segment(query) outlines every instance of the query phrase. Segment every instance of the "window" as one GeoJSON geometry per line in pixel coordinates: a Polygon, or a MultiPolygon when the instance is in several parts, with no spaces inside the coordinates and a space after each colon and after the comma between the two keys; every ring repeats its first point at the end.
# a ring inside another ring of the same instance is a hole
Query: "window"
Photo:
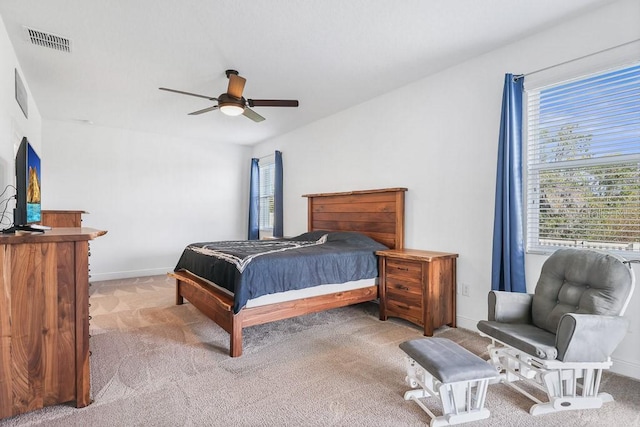
{"type": "Polygon", "coordinates": [[[554,250],[561,246],[598,248],[619,251],[626,257],[640,257],[640,63],[532,90],[527,90],[527,247],[529,251],[554,250]]]}
{"type": "Polygon", "coordinates": [[[259,166],[260,176],[260,199],[259,222],[259,227],[261,231],[272,231],[274,223],[274,206],[275,164],[273,159],[270,160],[262,161],[259,166]]]}

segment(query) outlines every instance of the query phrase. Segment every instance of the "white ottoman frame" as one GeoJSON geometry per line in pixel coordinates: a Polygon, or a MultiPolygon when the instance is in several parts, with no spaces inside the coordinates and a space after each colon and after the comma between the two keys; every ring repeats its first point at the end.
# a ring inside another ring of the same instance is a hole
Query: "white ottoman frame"
{"type": "MultiPolygon", "coordinates": [[[[423,340],[439,340],[446,345],[448,350],[463,355],[466,359],[466,364],[459,367],[463,372],[469,363],[484,373],[483,378],[473,378],[462,375],[463,380],[452,382],[444,382],[440,377],[441,368],[452,368],[451,363],[456,363],[455,359],[438,361],[429,367],[436,372],[432,373],[418,363],[413,357],[419,358],[414,351],[407,351],[406,362],[407,375],[405,380],[409,386],[415,389],[407,391],[404,395],[404,400],[412,400],[431,417],[430,427],[454,425],[476,420],[487,419],[490,415],[490,411],[484,407],[488,385],[491,379],[497,377],[497,372],[485,361],[452,342],[441,338],[424,338],[423,340]],[[420,399],[431,397],[440,399],[443,415],[437,417],[420,399]]],[[[427,354],[420,354],[422,358],[430,356],[427,354]]]]}

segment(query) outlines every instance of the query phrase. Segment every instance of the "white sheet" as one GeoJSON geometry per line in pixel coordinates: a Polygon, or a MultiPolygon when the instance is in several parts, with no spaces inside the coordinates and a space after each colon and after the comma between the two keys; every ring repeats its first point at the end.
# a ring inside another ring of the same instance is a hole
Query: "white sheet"
{"type": "Polygon", "coordinates": [[[264,295],[257,298],[248,300],[246,306],[247,308],[294,300],[340,292],[367,287],[377,284],[377,278],[370,278],[338,284],[330,284],[322,285],[296,290],[264,295]]]}
{"type": "MultiPolygon", "coordinates": [[[[248,300],[246,306],[248,308],[289,301],[301,299],[309,297],[324,295],[338,292],[342,292],[371,286],[378,284],[378,278],[370,278],[338,284],[330,284],[315,286],[307,288],[265,295],[252,299],[248,300]]],[[[200,278],[209,284],[231,296],[233,295],[230,291],[208,280],[200,278]]]]}

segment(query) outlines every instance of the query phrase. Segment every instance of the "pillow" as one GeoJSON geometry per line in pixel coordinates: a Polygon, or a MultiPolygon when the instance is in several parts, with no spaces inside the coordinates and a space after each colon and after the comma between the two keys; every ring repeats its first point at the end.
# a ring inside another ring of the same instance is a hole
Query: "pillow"
{"type": "Polygon", "coordinates": [[[307,232],[295,237],[291,238],[291,240],[304,241],[316,241],[326,235],[326,242],[342,242],[351,247],[366,248],[374,251],[387,249],[389,248],[362,233],[356,232],[351,232],[343,231],[335,232],[323,230],[317,230],[315,231],[307,232]]]}
{"type": "Polygon", "coordinates": [[[303,241],[316,241],[323,237],[323,236],[328,234],[332,232],[321,230],[317,230],[315,231],[307,232],[291,238],[288,240],[303,241]]]}

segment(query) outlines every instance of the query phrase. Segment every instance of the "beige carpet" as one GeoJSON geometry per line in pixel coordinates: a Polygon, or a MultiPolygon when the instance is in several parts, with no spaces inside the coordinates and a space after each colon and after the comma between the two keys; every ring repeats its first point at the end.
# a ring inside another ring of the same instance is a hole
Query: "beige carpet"
{"type": "MultiPolygon", "coordinates": [[[[245,331],[244,356],[234,359],[228,358],[228,335],[190,305],[174,306],[174,283],[163,276],[95,283],[91,289],[91,372],[93,404],[82,409],[59,405],[0,421],[0,426],[303,426],[424,426],[429,419],[415,403],[402,400],[405,392],[403,354],[397,344],[421,335],[419,328],[400,320],[378,321],[376,304],[369,303],[249,328],[245,331]]],[[[601,388],[617,399],[598,410],[578,411],[533,417],[527,412],[532,403],[502,384],[490,385],[486,403],[492,417],[469,426],[640,426],[640,382],[607,373],[601,388]]],[[[437,331],[437,335],[451,339],[486,359],[486,341],[469,330],[444,328],[437,331]]],[[[430,406],[437,411],[435,402],[430,406]]]]}

